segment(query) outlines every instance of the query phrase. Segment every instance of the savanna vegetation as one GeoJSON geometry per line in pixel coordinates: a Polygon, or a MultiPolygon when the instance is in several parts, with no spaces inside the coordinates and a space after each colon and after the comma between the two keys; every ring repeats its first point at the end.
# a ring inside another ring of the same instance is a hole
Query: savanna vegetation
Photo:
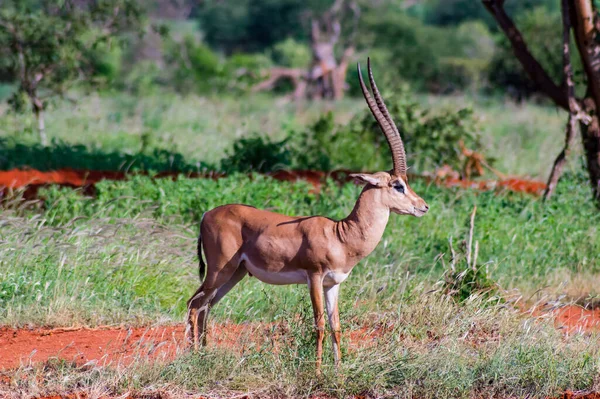
{"type": "MultiPolygon", "coordinates": [[[[461,145],[482,154],[489,163],[506,175],[545,180],[564,143],[566,114],[558,109],[522,67],[491,13],[477,0],[380,1],[214,1],[160,0],[146,7],[132,0],[60,1],[27,0],[2,2],[0,11],[0,170],[66,168],[139,172],[122,181],[100,181],[92,192],[52,186],[41,189],[36,200],[24,199],[22,190],[2,190],[0,214],[0,326],[7,328],[181,325],[185,318],[186,301],[198,285],[196,242],[202,212],[224,203],[243,203],[291,215],[319,214],[338,219],[349,214],[362,187],[329,181],[316,193],[308,183],[278,182],[262,174],[282,169],[387,171],[391,165],[387,144],[360,96],[352,64],[370,55],[378,83],[405,142],[412,175],[431,174],[444,165],[460,172],[466,160],[461,145]],[[339,39],[334,43],[332,76],[312,79],[307,71],[315,71],[314,44],[334,35],[339,23],[339,39]],[[227,175],[219,180],[185,177],[188,172],[219,172],[227,175]],[[152,177],[163,171],[182,173],[178,179],[152,177]]],[[[310,301],[304,286],[271,287],[247,277],[213,309],[211,322],[264,326],[240,347],[209,346],[195,353],[184,351],[174,359],[137,358],[131,365],[83,366],[59,359],[0,372],[0,395],[15,398],[84,391],[91,397],[163,392],[173,397],[210,396],[308,397],[312,395],[392,397],[552,397],[568,390],[597,390],[600,334],[558,329],[550,311],[568,303],[593,307],[597,300],[600,271],[599,212],[590,190],[586,146],[573,146],[553,196],[546,201],[528,194],[440,187],[431,180],[415,178],[410,185],[432,208],[423,219],[392,216],[382,241],[373,254],[360,263],[342,287],[340,305],[342,328],[350,333],[366,331],[376,337],[363,347],[345,346],[342,367],[336,370],[327,350],[322,376],[314,374],[314,331],[310,301]]],[[[505,1],[503,5],[525,38],[531,51],[555,83],[563,80],[561,4],[558,0],[505,1]]],[[[573,55],[575,92],[585,97],[584,65],[573,55]]],[[[482,178],[497,179],[488,169],[482,178]]]]}

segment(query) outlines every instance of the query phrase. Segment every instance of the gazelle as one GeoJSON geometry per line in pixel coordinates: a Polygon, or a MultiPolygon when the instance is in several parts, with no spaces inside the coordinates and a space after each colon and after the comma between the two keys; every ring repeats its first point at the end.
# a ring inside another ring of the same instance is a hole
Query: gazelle
{"type": "Polygon", "coordinates": [[[374,100],[365,85],[358,64],[358,76],[363,94],[370,109],[384,134],[391,149],[393,165],[393,171],[351,175],[365,185],[350,215],[343,220],[337,221],[321,216],[292,217],[237,204],[220,206],[205,213],[202,218],[198,243],[198,253],[200,261],[200,275],[205,274],[204,281],[188,302],[188,325],[187,334],[197,350],[199,343],[206,344],[206,322],[209,310],[248,274],[268,284],[308,284],[317,333],[316,354],[316,368],[320,370],[325,325],[324,314],[323,291],[332,338],[335,364],[339,364],[341,358],[338,301],[340,285],[348,276],[355,265],[375,249],[383,234],[391,212],[420,217],[430,208],[408,185],[404,146],[396,126],[392,120],[374,81],[369,60],[368,65],[369,80],[373,92],[374,100]],[[206,257],[206,265],[202,257],[202,248],[206,257]]]}

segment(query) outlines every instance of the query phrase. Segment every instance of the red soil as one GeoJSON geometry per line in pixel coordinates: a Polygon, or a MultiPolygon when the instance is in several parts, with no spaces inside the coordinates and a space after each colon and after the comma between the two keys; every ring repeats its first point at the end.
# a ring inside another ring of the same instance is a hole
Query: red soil
{"type": "MultiPolygon", "coordinates": [[[[107,328],[25,329],[0,328],[0,370],[12,368],[57,357],[80,365],[90,362],[98,366],[113,365],[126,365],[138,358],[169,359],[185,350],[184,339],[184,327],[179,325],[147,328],[107,328]]],[[[268,344],[277,347],[285,343],[286,329],[285,325],[279,324],[250,323],[242,324],[224,323],[226,324],[211,324],[209,331],[209,344],[224,347],[238,347],[241,351],[250,344],[258,346],[268,344]]],[[[589,310],[575,305],[568,305],[551,312],[557,327],[569,333],[597,331],[600,327],[600,309],[589,310]]],[[[344,339],[352,350],[371,345],[385,332],[386,325],[368,329],[348,330],[344,332],[344,339]]]]}
{"type": "MultiPolygon", "coordinates": [[[[180,325],[149,328],[102,328],[90,329],[84,328],[50,329],[22,329],[0,328],[0,370],[13,368],[37,362],[43,362],[53,358],[60,358],[81,365],[88,363],[100,366],[113,365],[127,365],[140,358],[163,359],[168,360],[185,350],[184,327],[180,325]]],[[[249,344],[258,345],[272,344],[276,348],[285,343],[285,326],[277,324],[263,324],[259,323],[239,324],[227,323],[216,325],[212,323],[208,330],[209,344],[219,347],[236,347],[243,351],[249,344]]],[[[355,349],[371,345],[383,332],[381,328],[348,331],[343,335],[351,349],[355,349]]]]}
{"type": "MultiPolygon", "coordinates": [[[[82,188],[86,194],[95,195],[94,184],[102,180],[123,180],[127,178],[127,174],[123,172],[103,171],[94,171],[71,169],[66,168],[56,171],[43,172],[35,170],[25,170],[15,169],[8,171],[0,171],[0,199],[7,190],[25,187],[24,198],[29,199],[37,198],[38,188],[53,184],[74,188],[82,188]]],[[[458,179],[454,177],[448,177],[441,180],[436,178],[434,183],[448,187],[459,187],[487,191],[496,189],[540,195],[544,190],[546,186],[543,182],[512,178],[498,181],[490,180],[475,181],[458,179]]],[[[339,170],[328,173],[320,171],[308,171],[279,171],[266,174],[277,180],[284,181],[292,181],[305,180],[314,187],[313,191],[317,193],[327,178],[340,182],[345,182],[353,180],[348,176],[351,172],[346,170],[339,170]]],[[[212,173],[189,173],[184,175],[189,177],[200,178],[219,178],[224,174],[212,173]]],[[[163,172],[156,175],[157,179],[167,177],[175,179],[180,173],[163,172]]],[[[411,178],[423,178],[423,176],[411,176],[411,178]]]]}
{"type": "Polygon", "coordinates": [[[36,362],[42,362],[54,357],[74,362],[80,365],[95,360],[99,366],[110,364],[114,362],[122,364],[129,364],[138,356],[148,356],[152,357],[171,356],[176,353],[183,336],[183,329],[179,327],[160,327],[158,328],[113,329],[106,328],[92,329],[37,329],[33,330],[4,328],[0,329],[0,369],[7,369],[36,362]]]}
{"type": "MultiPolygon", "coordinates": [[[[23,329],[0,328],[0,371],[57,358],[72,362],[80,366],[127,366],[137,359],[169,360],[186,350],[184,339],[184,327],[180,325],[142,328],[107,328],[23,329]]],[[[286,329],[285,325],[272,323],[256,323],[240,324],[227,323],[223,324],[212,324],[209,330],[209,345],[228,348],[238,348],[243,352],[247,346],[271,344],[276,348],[285,343],[286,329]]],[[[552,313],[557,327],[565,328],[565,332],[588,332],[600,327],[600,309],[589,310],[573,305],[560,308],[552,313]]],[[[371,346],[386,330],[386,325],[370,329],[364,328],[345,332],[343,339],[350,350],[371,346]]],[[[559,399],[600,399],[600,393],[566,391],[559,399]]],[[[87,399],[86,393],[70,393],[66,394],[43,397],[36,399],[87,399]]],[[[10,384],[10,378],[0,373],[0,384],[10,384]],[[1,377],[9,378],[4,382],[1,377]]],[[[132,394],[127,399],[149,398],[148,394],[138,395],[132,394]]],[[[162,398],[161,394],[157,391],[155,396],[150,397],[162,398]]]]}
{"type": "Polygon", "coordinates": [[[596,330],[600,327],[600,309],[588,309],[575,305],[570,305],[559,308],[554,312],[555,322],[556,326],[563,329],[567,332],[571,333],[582,332],[588,332],[596,330]]]}

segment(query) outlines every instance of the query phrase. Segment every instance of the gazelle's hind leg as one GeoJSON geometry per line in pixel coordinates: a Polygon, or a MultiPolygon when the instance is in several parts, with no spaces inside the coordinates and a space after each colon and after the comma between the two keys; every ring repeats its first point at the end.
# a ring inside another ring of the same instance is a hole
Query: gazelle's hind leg
{"type": "Polygon", "coordinates": [[[243,263],[236,270],[231,278],[223,285],[218,289],[216,294],[210,303],[211,307],[220,301],[232,288],[244,278],[247,273],[247,270],[243,263]]]}
{"type": "Polygon", "coordinates": [[[187,306],[188,306],[186,335],[196,351],[198,349],[200,336],[202,340],[202,345],[206,345],[206,338],[205,334],[206,324],[206,320],[209,312],[210,302],[213,299],[217,292],[217,288],[207,288],[204,283],[203,283],[188,301],[187,306]]]}
{"type": "Polygon", "coordinates": [[[206,323],[211,306],[215,304],[232,288],[243,278],[246,273],[245,267],[237,264],[237,259],[232,259],[229,263],[218,272],[212,272],[209,266],[205,280],[195,293],[187,302],[188,310],[188,323],[186,335],[197,350],[200,343],[206,346],[206,323]]]}

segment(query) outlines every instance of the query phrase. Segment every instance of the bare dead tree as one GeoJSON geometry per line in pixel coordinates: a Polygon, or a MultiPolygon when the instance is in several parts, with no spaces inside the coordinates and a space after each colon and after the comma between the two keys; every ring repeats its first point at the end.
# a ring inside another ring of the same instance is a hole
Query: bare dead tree
{"type": "Polygon", "coordinates": [[[289,79],[294,86],[294,91],[291,97],[296,100],[308,97],[314,99],[324,98],[329,99],[339,99],[343,97],[345,86],[346,75],[349,63],[355,51],[355,40],[360,14],[360,8],[355,0],[336,0],[330,8],[318,17],[311,18],[310,31],[310,44],[312,52],[312,60],[308,70],[304,68],[288,68],[274,67],[268,73],[268,78],[253,87],[253,91],[269,90],[273,88],[280,79],[289,79]],[[352,21],[349,28],[350,32],[342,43],[339,42],[342,35],[342,18],[348,14],[352,14],[352,21]],[[335,56],[338,45],[343,45],[344,49],[339,60],[335,56]]]}
{"type": "Polygon", "coordinates": [[[594,198],[600,207],[600,126],[598,112],[600,108],[600,44],[597,40],[599,32],[598,13],[591,0],[562,0],[563,28],[563,36],[564,46],[563,50],[564,80],[561,85],[557,85],[550,77],[543,67],[530,52],[522,35],[504,9],[504,0],[482,0],[483,4],[495,19],[510,41],[515,55],[528,75],[547,96],[558,106],[569,112],[569,118],[564,149],[557,159],[549,180],[549,187],[546,197],[551,194],[560,176],[574,134],[576,122],[578,120],[586,158],[588,172],[594,198]],[[574,86],[570,62],[569,38],[572,30],[585,73],[587,88],[584,98],[576,98],[574,91],[574,86]]]}
{"type": "Polygon", "coordinates": [[[308,78],[306,70],[299,68],[287,68],[278,67],[270,69],[269,73],[269,77],[265,80],[255,85],[252,89],[254,92],[273,89],[278,82],[283,79],[287,79],[291,81],[294,87],[294,91],[291,95],[291,99],[299,100],[305,97],[308,78]]]}
{"type": "Polygon", "coordinates": [[[330,8],[318,18],[313,18],[311,22],[311,40],[312,60],[309,72],[309,77],[311,84],[311,90],[310,97],[315,98],[323,98],[338,99],[343,97],[346,73],[349,61],[355,51],[354,44],[360,13],[360,8],[355,1],[336,0],[330,8]],[[339,62],[335,56],[335,49],[338,44],[342,29],[341,20],[345,11],[349,11],[353,16],[351,31],[346,42],[339,62]]]}

